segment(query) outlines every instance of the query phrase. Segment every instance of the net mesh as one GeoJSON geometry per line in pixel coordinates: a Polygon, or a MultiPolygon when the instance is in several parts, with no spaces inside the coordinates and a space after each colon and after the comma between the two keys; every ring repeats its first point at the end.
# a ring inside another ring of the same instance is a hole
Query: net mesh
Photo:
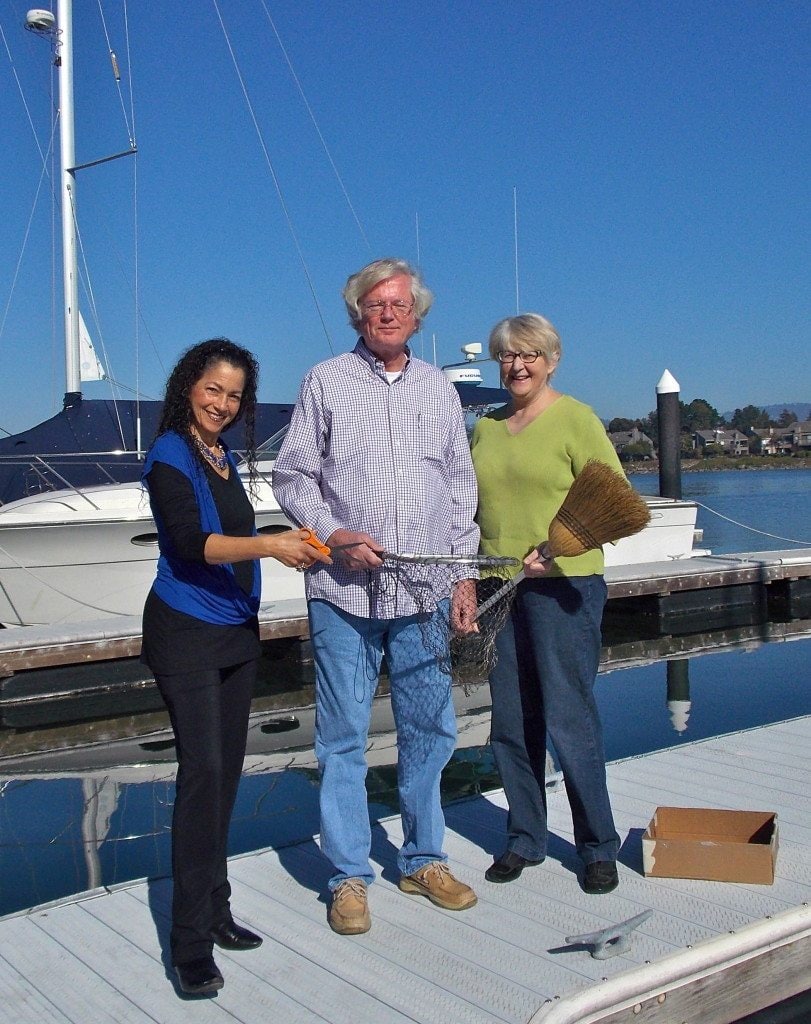
{"type": "Polygon", "coordinates": [[[373,583],[384,593],[395,594],[417,617],[422,650],[414,650],[415,661],[424,657],[426,653],[437,662],[440,668],[468,692],[485,683],[496,660],[495,639],[509,612],[515,589],[505,586],[515,572],[516,561],[499,559],[500,564],[488,564],[477,567],[481,578],[454,584],[459,572],[454,565],[412,562],[404,563],[387,560],[373,583]],[[453,613],[456,605],[470,625],[461,631],[453,613]],[[481,615],[477,612],[486,602],[487,606],[481,615]]]}

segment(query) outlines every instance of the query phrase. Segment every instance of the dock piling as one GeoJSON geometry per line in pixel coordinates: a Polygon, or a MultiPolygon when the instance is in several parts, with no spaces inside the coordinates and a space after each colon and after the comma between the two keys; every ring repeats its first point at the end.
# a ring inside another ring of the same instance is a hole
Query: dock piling
{"type": "Polygon", "coordinates": [[[680,386],[667,368],[656,386],[657,403],[659,461],[659,490],[662,497],[678,499],[682,497],[680,466],[680,386]]]}

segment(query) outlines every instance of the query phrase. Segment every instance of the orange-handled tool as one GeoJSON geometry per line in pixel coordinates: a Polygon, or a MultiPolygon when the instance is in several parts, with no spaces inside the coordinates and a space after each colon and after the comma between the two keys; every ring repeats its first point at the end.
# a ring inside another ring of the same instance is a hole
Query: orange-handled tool
{"type": "Polygon", "coordinates": [[[325,555],[330,556],[331,550],[327,545],[323,544],[312,530],[305,527],[302,530],[304,540],[325,555]]]}

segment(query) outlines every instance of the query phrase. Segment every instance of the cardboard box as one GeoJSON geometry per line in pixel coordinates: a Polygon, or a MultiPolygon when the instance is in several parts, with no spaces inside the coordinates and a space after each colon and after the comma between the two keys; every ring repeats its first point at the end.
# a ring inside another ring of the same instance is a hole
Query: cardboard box
{"type": "Polygon", "coordinates": [[[772,812],[723,810],[659,806],[642,838],[644,874],[649,877],[672,877],[768,884],[773,884],[778,842],[777,815],[772,812]]]}

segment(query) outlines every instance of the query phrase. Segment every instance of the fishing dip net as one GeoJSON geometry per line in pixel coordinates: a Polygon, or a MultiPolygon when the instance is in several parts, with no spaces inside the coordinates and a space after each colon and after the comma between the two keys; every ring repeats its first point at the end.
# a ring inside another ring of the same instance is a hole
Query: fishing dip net
{"type": "Polygon", "coordinates": [[[509,612],[514,588],[507,585],[521,563],[518,559],[471,555],[394,554],[386,552],[381,555],[384,561],[372,584],[383,593],[394,594],[406,614],[417,615],[422,651],[415,650],[415,661],[426,654],[436,661],[442,670],[469,692],[486,681],[496,659],[495,639],[509,612]],[[460,570],[478,573],[478,578],[459,580],[460,570]],[[466,624],[461,628],[453,613],[457,604],[466,624]]]}

